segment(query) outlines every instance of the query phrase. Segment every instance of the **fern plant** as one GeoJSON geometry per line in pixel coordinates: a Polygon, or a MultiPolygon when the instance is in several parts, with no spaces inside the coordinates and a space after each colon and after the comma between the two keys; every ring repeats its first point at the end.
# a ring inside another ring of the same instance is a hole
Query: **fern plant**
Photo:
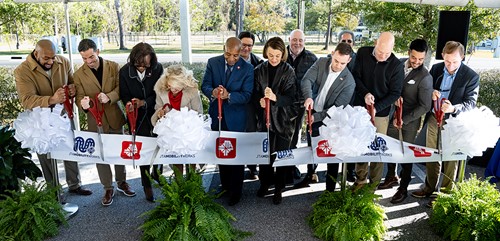
{"type": "Polygon", "coordinates": [[[430,221],[436,232],[451,240],[500,240],[500,193],[495,188],[495,186],[486,181],[479,180],[474,173],[468,181],[457,183],[449,194],[440,194],[433,205],[433,212],[431,216],[430,221]]]}
{"type": "Polygon", "coordinates": [[[174,167],[174,176],[170,177],[170,183],[165,177],[160,174],[160,184],[162,193],[165,198],[158,200],[159,204],[153,209],[140,216],[147,216],[145,223],[138,228],[144,231],[143,236],[143,240],[173,240],[177,241],[208,240],[239,240],[251,234],[233,228],[230,222],[236,219],[222,206],[214,201],[214,196],[205,192],[202,185],[202,178],[200,174],[195,171],[190,169],[184,178],[177,168],[174,167]]]}
{"type": "Polygon", "coordinates": [[[367,185],[362,188],[353,192],[347,188],[338,192],[324,192],[319,198],[317,202],[313,204],[313,210],[308,219],[309,226],[313,229],[315,236],[323,240],[336,240],[341,241],[356,240],[382,240],[385,233],[384,219],[386,218],[385,212],[381,206],[375,202],[380,196],[374,194],[375,185],[367,185]]]}
{"type": "Polygon", "coordinates": [[[14,138],[14,129],[9,128],[9,126],[0,127],[0,194],[10,194],[6,190],[11,190],[15,191],[19,190],[19,184],[18,179],[24,180],[28,178],[34,181],[37,177],[41,177],[42,173],[30,157],[29,149],[21,147],[21,143],[14,138]]]}
{"type": "Polygon", "coordinates": [[[10,191],[12,196],[4,195],[5,200],[0,201],[0,240],[12,240],[35,241],[41,240],[58,234],[58,227],[61,223],[66,224],[65,214],[61,206],[56,199],[56,188],[46,188],[46,184],[38,184],[34,183],[30,184],[21,182],[22,192],[10,191]]]}

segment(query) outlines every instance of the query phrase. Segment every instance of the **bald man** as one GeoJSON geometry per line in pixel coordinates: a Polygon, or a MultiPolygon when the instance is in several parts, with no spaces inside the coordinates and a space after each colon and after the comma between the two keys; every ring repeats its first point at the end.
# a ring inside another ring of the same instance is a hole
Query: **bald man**
{"type": "MultiPolygon", "coordinates": [[[[392,52],[395,41],[393,34],[389,32],[382,32],[375,47],[362,47],[358,50],[353,71],[353,75],[356,82],[356,87],[354,96],[353,105],[358,106],[362,106],[373,105],[375,109],[375,126],[378,133],[386,134],[389,123],[389,114],[391,106],[401,95],[404,77],[404,65],[392,52]]],[[[354,185],[358,188],[362,186],[368,182],[368,168],[369,168],[371,183],[380,183],[383,171],[383,163],[377,162],[373,162],[368,165],[368,163],[356,163],[356,172],[357,178],[354,185]]]]}
{"type": "MultiPolygon", "coordinates": [[[[240,57],[240,52],[242,45],[241,40],[235,37],[231,37],[226,40],[224,47],[224,54],[209,59],[203,79],[202,84],[202,92],[210,99],[209,114],[213,121],[211,126],[212,130],[219,130],[218,115],[218,106],[217,97],[219,92],[223,101],[222,108],[222,115],[221,130],[244,132],[246,128],[247,112],[246,105],[250,100],[253,89],[254,77],[253,66],[240,57]]],[[[242,190],[244,173],[244,165],[219,165],[220,175],[222,190],[229,194],[229,205],[232,206],[240,202],[242,190]]]]}
{"type": "MultiPolygon", "coordinates": [[[[22,106],[25,110],[41,107],[47,108],[58,104],[62,104],[66,99],[74,97],[76,93],[73,81],[73,74],[68,60],[62,56],[56,54],[56,49],[53,43],[48,40],[41,40],[37,42],[35,50],[15,69],[14,74],[17,92],[22,106]],[[64,85],[69,85],[69,96],[65,96],[64,85]]],[[[81,195],[92,195],[91,191],[81,186],[78,163],[70,161],[64,161],[64,165],[69,192],[81,195]]],[[[51,160],[47,158],[47,154],[37,154],[40,162],[45,180],[48,184],[54,186],[54,178],[58,176],[53,171],[51,160]]]]}

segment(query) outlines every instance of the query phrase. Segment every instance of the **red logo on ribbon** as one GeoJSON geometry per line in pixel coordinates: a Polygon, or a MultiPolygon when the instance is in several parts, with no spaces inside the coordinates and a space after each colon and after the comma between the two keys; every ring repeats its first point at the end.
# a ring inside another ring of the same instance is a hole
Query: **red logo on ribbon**
{"type": "Polygon", "coordinates": [[[414,152],[414,156],[417,157],[429,157],[433,154],[431,152],[427,152],[424,148],[413,146],[409,146],[410,149],[414,152]]]}
{"type": "Polygon", "coordinates": [[[229,159],[237,157],[236,156],[236,138],[230,138],[220,137],[216,139],[216,154],[217,158],[225,159],[229,159]]]}
{"type": "Polygon", "coordinates": [[[126,159],[140,159],[140,152],[142,148],[142,142],[135,142],[135,148],[132,141],[123,141],[122,144],[121,158],[126,159]]]}
{"type": "Polygon", "coordinates": [[[318,157],[334,157],[337,155],[333,153],[332,152],[332,148],[327,140],[322,140],[318,142],[318,146],[316,148],[316,152],[318,157]]]}

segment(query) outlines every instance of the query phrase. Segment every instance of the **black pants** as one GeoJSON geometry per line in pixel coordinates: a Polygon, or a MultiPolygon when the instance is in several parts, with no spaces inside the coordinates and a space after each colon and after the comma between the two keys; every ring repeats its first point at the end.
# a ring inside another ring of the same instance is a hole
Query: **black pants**
{"type": "MultiPolygon", "coordinates": [[[[274,168],[272,165],[276,158],[276,154],[272,154],[270,160],[271,161],[269,165],[259,165],[260,170],[259,171],[259,177],[261,184],[261,186],[268,187],[274,182],[276,190],[283,189],[285,185],[286,174],[294,168],[289,166],[279,167],[276,168],[276,173],[274,172],[274,168]]],[[[290,147],[290,140],[282,137],[271,131],[269,134],[270,153],[274,153],[275,151],[288,150],[290,147]]]]}
{"type": "MultiPolygon", "coordinates": [[[[142,186],[147,188],[152,187],[151,181],[150,180],[146,173],[149,173],[150,169],[150,166],[148,165],[142,165],[144,166],[140,166],[141,180],[142,186]]],[[[159,180],[159,176],[158,171],[159,169],[160,174],[160,176],[163,171],[163,165],[153,165],[153,170],[150,175],[153,179],[158,181],[159,180]]]]}
{"type": "MultiPolygon", "coordinates": [[[[241,197],[244,177],[244,165],[219,165],[219,171],[220,181],[223,189],[228,191],[229,194],[233,197],[241,197]]],[[[226,123],[223,118],[221,125],[221,130],[228,130],[226,123]]],[[[218,128],[215,129],[218,130],[218,128]]]]}
{"type": "MultiPolygon", "coordinates": [[[[335,189],[336,183],[338,176],[339,163],[328,163],[327,166],[326,188],[326,190],[330,191],[334,191],[335,189]]],[[[312,137],[316,137],[319,136],[319,129],[323,124],[323,122],[316,122],[311,125],[312,127],[312,134],[311,132],[312,137]]],[[[315,172],[318,165],[316,164],[308,164],[307,168],[308,168],[307,176],[304,178],[310,178],[310,174],[311,175],[315,172]]],[[[312,146],[312,141],[309,132],[307,132],[307,140],[308,146],[312,146]]],[[[309,129],[309,126],[306,128],[309,129]]]]}

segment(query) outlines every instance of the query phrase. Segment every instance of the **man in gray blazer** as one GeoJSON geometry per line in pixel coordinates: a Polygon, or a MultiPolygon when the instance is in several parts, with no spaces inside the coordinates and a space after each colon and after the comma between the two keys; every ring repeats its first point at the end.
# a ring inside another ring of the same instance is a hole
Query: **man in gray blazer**
{"type": "MultiPolygon", "coordinates": [[[[404,69],[405,77],[403,83],[403,88],[400,99],[403,101],[402,128],[403,141],[411,143],[414,143],[418,131],[420,127],[422,116],[429,111],[431,107],[432,85],[432,77],[423,65],[426,54],[428,50],[428,45],[426,41],[422,39],[415,39],[410,44],[408,52],[409,58],[400,60],[404,63],[404,69]]],[[[402,169],[400,173],[401,179],[401,183],[399,188],[395,195],[391,198],[391,203],[401,203],[407,196],[407,188],[411,180],[412,163],[406,163],[401,165],[402,169]]],[[[399,180],[396,174],[396,164],[392,163],[387,163],[388,171],[386,175],[385,180],[378,188],[381,189],[388,189],[397,184],[399,180]]],[[[394,138],[398,138],[398,131],[396,127],[396,118],[393,118],[392,125],[390,124],[388,130],[388,135],[394,138]]]]}
{"type": "MultiPolygon", "coordinates": [[[[462,63],[464,56],[464,47],[461,43],[454,41],[448,41],[443,49],[442,54],[444,62],[434,64],[429,72],[433,78],[433,88],[432,99],[439,102],[442,98],[446,98],[441,108],[445,115],[444,119],[447,119],[451,115],[455,116],[464,111],[470,110],[476,107],[479,89],[480,77],[474,70],[462,63]]],[[[438,191],[438,184],[441,168],[441,162],[430,162],[426,164],[426,174],[425,187],[421,190],[413,192],[412,196],[419,198],[430,197],[434,191],[438,191]]],[[[433,112],[428,112],[424,122],[424,127],[421,132],[426,135],[426,146],[433,148],[437,148],[438,144],[437,135],[438,131],[437,122],[433,112]]],[[[458,165],[458,161],[443,161],[444,175],[440,191],[443,192],[449,192],[453,186],[453,182],[456,175],[458,165]]],[[[427,206],[432,207],[433,198],[427,206]]]]}
{"type": "MultiPolygon", "coordinates": [[[[333,106],[344,106],[348,105],[354,92],[355,86],[355,82],[353,76],[346,67],[351,60],[352,49],[348,43],[339,43],[332,53],[330,57],[319,58],[306,73],[301,82],[301,88],[305,101],[304,105],[306,109],[312,108],[312,137],[319,136],[319,127],[323,125],[323,121],[327,115],[328,109],[333,106]]],[[[333,180],[337,178],[339,166],[338,163],[327,165],[327,172],[328,176],[326,182],[326,191],[334,191],[336,182],[333,180]]],[[[308,145],[311,146],[311,137],[308,133],[308,145]]]]}

